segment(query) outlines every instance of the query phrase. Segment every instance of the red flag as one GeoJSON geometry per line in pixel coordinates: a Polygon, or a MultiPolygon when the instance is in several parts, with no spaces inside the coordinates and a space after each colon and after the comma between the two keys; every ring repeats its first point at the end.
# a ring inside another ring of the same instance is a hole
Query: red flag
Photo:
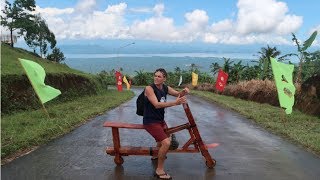
{"type": "Polygon", "coordinates": [[[216,89],[222,92],[223,91],[228,79],[228,74],[223,71],[224,70],[219,69],[218,77],[217,78],[216,83],[215,87],[216,85],[216,89]]]}
{"type": "Polygon", "coordinates": [[[122,76],[121,72],[117,71],[115,73],[116,76],[117,86],[118,91],[122,91],[122,76]]]}

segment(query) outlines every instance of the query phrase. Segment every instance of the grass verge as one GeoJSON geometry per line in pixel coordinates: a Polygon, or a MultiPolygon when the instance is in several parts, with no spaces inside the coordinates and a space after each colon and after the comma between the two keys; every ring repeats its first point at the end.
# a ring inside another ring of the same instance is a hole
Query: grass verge
{"type": "Polygon", "coordinates": [[[264,128],[271,132],[275,134],[283,137],[298,145],[301,145],[315,154],[320,155],[320,118],[304,114],[299,111],[295,110],[290,115],[286,115],[283,110],[279,107],[272,106],[268,104],[262,104],[250,101],[247,101],[230,96],[226,96],[217,94],[211,92],[199,91],[192,91],[192,94],[203,98],[210,101],[223,105],[223,106],[236,111],[248,118],[252,120],[264,128]]]}
{"type": "Polygon", "coordinates": [[[27,149],[31,149],[36,146],[47,143],[51,140],[69,132],[76,127],[84,123],[90,118],[116,107],[134,96],[134,92],[130,91],[117,92],[116,90],[108,90],[98,95],[92,96],[86,96],[64,103],[45,106],[50,116],[50,120],[42,109],[34,111],[21,112],[11,115],[3,116],[1,120],[1,159],[10,158],[17,153],[27,149]]]}

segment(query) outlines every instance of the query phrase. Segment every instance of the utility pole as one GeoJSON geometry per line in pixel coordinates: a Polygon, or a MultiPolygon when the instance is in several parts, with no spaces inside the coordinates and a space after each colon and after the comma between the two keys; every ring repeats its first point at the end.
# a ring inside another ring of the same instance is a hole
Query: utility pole
{"type": "MultiPolygon", "coordinates": [[[[122,91],[122,76],[121,71],[119,66],[117,71],[116,69],[115,76],[116,77],[117,87],[118,91],[122,91]]],[[[117,61],[119,61],[119,50],[121,49],[129,46],[135,44],[135,42],[134,42],[127,44],[117,48],[117,61]]]]}

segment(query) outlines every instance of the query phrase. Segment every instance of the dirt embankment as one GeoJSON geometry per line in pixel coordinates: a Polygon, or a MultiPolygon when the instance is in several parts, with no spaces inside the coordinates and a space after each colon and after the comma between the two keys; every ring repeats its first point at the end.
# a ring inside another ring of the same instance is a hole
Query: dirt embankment
{"type": "MultiPolygon", "coordinates": [[[[221,94],[225,95],[237,97],[242,99],[247,100],[253,101],[261,103],[266,103],[270,104],[274,106],[279,106],[278,96],[276,88],[274,81],[266,80],[251,80],[249,81],[240,82],[237,84],[233,84],[226,86],[224,92],[221,94]]],[[[296,85],[295,101],[294,108],[299,110],[307,114],[318,116],[320,117],[320,75],[317,75],[310,78],[301,85],[296,85]]],[[[218,93],[215,88],[215,84],[201,84],[193,89],[209,91],[213,92],[218,93]]]]}
{"type": "MultiPolygon", "coordinates": [[[[41,105],[28,79],[25,75],[7,75],[1,77],[1,87],[1,113],[6,114],[21,110],[36,109],[40,108],[41,105]]],[[[45,81],[45,84],[53,87],[60,90],[63,93],[48,103],[54,103],[60,101],[66,101],[80,96],[93,94],[97,93],[97,84],[90,79],[78,75],[72,74],[47,74],[45,81]]]]}

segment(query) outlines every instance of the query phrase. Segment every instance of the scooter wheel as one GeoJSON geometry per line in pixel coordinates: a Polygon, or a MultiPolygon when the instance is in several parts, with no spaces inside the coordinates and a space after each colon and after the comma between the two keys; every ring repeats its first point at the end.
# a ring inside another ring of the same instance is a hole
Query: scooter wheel
{"type": "Polygon", "coordinates": [[[122,157],[120,156],[118,160],[115,156],[114,161],[117,165],[122,165],[124,161],[122,157]]]}
{"type": "Polygon", "coordinates": [[[207,161],[206,162],[206,166],[209,168],[213,168],[216,164],[216,160],[214,159],[212,159],[212,163],[207,161]]]}

